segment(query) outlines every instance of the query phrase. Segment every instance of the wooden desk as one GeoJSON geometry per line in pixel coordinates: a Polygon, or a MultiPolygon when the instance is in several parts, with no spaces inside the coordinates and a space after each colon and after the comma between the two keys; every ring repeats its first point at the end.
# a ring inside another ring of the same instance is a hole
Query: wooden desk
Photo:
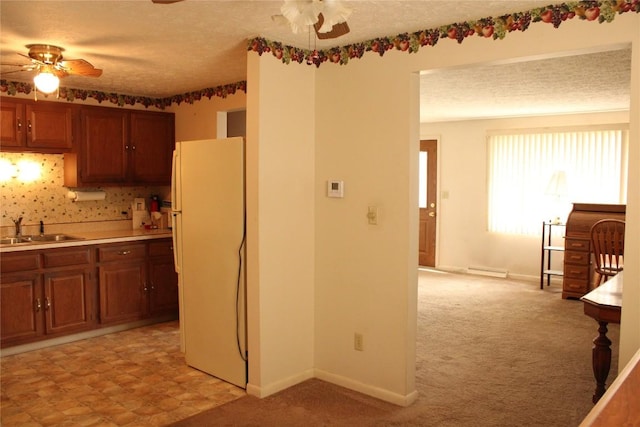
{"type": "Polygon", "coordinates": [[[593,341],[594,345],[592,352],[592,362],[593,370],[596,381],[596,388],[592,400],[595,404],[604,393],[606,388],[606,380],[609,373],[611,362],[611,342],[606,335],[608,330],[606,326],[610,323],[620,324],[622,303],[623,279],[623,272],[621,272],[597,288],[585,295],[581,299],[584,303],[584,313],[589,316],[595,319],[599,324],[598,335],[593,341]]]}

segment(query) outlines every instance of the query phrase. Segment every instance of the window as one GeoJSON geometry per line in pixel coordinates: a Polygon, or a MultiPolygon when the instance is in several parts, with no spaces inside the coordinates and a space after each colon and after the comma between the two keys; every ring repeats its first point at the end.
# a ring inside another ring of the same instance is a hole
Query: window
{"type": "Polygon", "coordinates": [[[564,222],[573,203],[626,204],[628,129],[621,125],[604,127],[587,127],[572,129],[552,129],[548,128],[528,131],[490,133],[488,137],[488,230],[494,232],[535,235],[539,234],[541,221],[558,217],[564,222]],[[566,176],[566,186],[561,183],[559,192],[550,190],[553,176],[566,176]]]}

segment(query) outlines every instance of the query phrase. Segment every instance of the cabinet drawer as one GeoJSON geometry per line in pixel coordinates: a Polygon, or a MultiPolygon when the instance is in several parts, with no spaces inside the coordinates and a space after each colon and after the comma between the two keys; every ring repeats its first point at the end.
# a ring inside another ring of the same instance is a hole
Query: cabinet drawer
{"type": "Polygon", "coordinates": [[[9,254],[3,254],[1,257],[0,266],[0,270],[2,273],[6,273],[22,271],[36,270],[40,268],[40,257],[38,252],[22,252],[21,253],[9,254]]]}
{"type": "Polygon", "coordinates": [[[582,294],[585,294],[589,292],[589,286],[588,281],[584,280],[578,280],[565,277],[563,281],[563,290],[569,292],[578,292],[582,294]]]}
{"type": "Polygon", "coordinates": [[[137,244],[131,244],[101,247],[98,251],[98,259],[100,262],[115,261],[123,261],[144,258],[146,253],[146,245],[142,242],[137,244]]]}
{"type": "Polygon", "coordinates": [[[155,241],[149,243],[149,256],[167,256],[173,254],[173,244],[172,240],[168,239],[169,240],[155,241]]]}
{"type": "Polygon", "coordinates": [[[43,252],[44,267],[48,268],[68,266],[91,264],[91,249],[87,247],[86,248],[53,250],[43,252]]]}
{"type": "Polygon", "coordinates": [[[587,281],[589,277],[590,271],[590,266],[588,265],[582,266],[578,265],[564,264],[564,276],[570,278],[581,279],[587,281]]]}
{"type": "Polygon", "coordinates": [[[565,249],[568,251],[582,251],[589,252],[590,248],[590,242],[588,239],[584,239],[568,238],[567,236],[565,243],[565,249]]]}
{"type": "Polygon", "coordinates": [[[576,251],[572,250],[567,252],[566,250],[564,259],[566,263],[584,265],[588,265],[590,262],[590,252],[580,251],[576,251]]]}

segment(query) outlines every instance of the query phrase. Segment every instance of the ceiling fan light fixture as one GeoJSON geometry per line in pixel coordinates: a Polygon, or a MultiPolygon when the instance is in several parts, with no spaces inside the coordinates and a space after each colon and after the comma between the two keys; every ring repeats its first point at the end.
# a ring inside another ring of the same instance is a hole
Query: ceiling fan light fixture
{"type": "Polygon", "coordinates": [[[318,16],[322,10],[322,2],[319,0],[285,0],[284,4],[281,7],[281,14],[288,20],[292,30],[296,34],[300,32],[307,31],[309,27],[318,21],[318,16]]]}
{"type": "Polygon", "coordinates": [[[41,92],[46,94],[50,94],[54,92],[58,89],[59,85],[59,79],[49,67],[44,67],[34,78],[34,83],[37,89],[41,92]]]}

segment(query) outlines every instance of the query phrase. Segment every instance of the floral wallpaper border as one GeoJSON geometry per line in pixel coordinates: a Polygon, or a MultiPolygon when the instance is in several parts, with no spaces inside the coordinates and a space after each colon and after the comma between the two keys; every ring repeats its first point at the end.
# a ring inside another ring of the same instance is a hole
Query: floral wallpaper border
{"type": "Polygon", "coordinates": [[[305,63],[319,67],[324,61],[344,65],[352,59],[362,58],[365,53],[374,52],[382,56],[387,51],[394,49],[414,53],[424,46],[435,46],[440,39],[453,39],[462,44],[466,37],[477,36],[495,40],[504,38],[511,31],[526,31],[532,23],[542,22],[552,24],[556,29],[566,20],[575,18],[602,23],[613,21],[616,15],[628,12],[640,13],[640,0],[587,0],[562,3],[497,17],[490,17],[477,20],[450,24],[433,29],[427,29],[411,33],[404,33],[391,37],[384,37],[349,45],[322,50],[300,49],[258,37],[249,41],[248,50],[256,52],[260,55],[270,53],[287,65],[292,62],[305,63]]]}
{"type": "MultiPolygon", "coordinates": [[[[84,100],[91,98],[96,100],[100,103],[106,101],[120,106],[140,104],[146,107],[152,106],[161,109],[168,107],[173,103],[180,104],[184,102],[192,104],[204,97],[210,98],[214,96],[224,98],[235,93],[240,90],[246,93],[247,83],[245,80],[240,82],[209,88],[164,98],[155,98],[129,95],[114,93],[108,93],[97,91],[60,87],[59,94],[59,98],[72,102],[77,99],[84,100]]],[[[9,81],[2,79],[0,82],[0,92],[9,95],[14,96],[18,93],[30,94],[34,89],[32,83],[9,81]]]]}
{"type": "MultiPolygon", "coordinates": [[[[435,46],[440,39],[453,39],[462,44],[466,37],[477,36],[495,40],[504,38],[510,32],[527,30],[531,23],[548,23],[558,28],[563,21],[575,18],[602,23],[614,21],[616,15],[631,12],[640,13],[640,0],[584,0],[563,3],[496,17],[488,17],[477,20],[450,24],[437,28],[373,39],[364,42],[321,50],[301,49],[258,37],[248,41],[248,51],[253,51],[261,55],[269,52],[285,64],[306,62],[317,67],[326,62],[344,65],[352,59],[362,58],[365,53],[373,52],[383,56],[385,52],[393,49],[414,53],[424,46],[435,46]]],[[[209,88],[164,98],[154,98],[61,87],[59,97],[70,102],[79,99],[93,98],[100,102],[106,101],[120,106],[140,104],[146,107],[152,106],[163,109],[175,103],[179,105],[183,102],[192,104],[204,97],[210,98],[214,96],[225,98],[239,90],[247,92],[247,81],[240,82],[209,88]]],[[[34,89],[30,83],[8,81],[3,79],[0,83],[0,92],[14,96],[18,93],[30,94],[34,89]]]]}

